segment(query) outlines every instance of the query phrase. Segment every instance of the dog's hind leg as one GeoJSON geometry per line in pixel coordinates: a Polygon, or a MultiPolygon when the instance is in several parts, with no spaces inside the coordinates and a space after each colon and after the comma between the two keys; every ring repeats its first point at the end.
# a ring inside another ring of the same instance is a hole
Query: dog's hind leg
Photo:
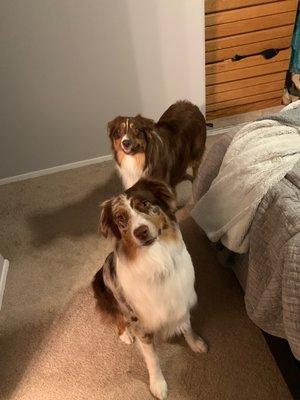
{"type": "Polygon", "coordinates": [[[148,369],[150,384],[150,389],[153,395],[160,400],[164,400],[167,399],[167,385],[164,377],[161,370],[158,357],[154,347],[153,341],[151,340],[144,341],[142,338],[138,338],[138,342],[146,364],[148,369]]]}

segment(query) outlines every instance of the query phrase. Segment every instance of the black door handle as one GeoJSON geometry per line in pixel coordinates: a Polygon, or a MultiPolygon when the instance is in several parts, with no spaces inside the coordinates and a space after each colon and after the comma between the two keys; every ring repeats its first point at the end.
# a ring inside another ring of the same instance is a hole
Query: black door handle
{"type": "Polygon", "coordinates": [[[274,57],[279,53],[279,49],[278,49],[270,48],[272,49],[267,49],[262,51],[262,52],[257,53],[248,55],[244,55],[244,56],[236,54],[236,55],[232,57],[232,61],[238,61],[245,58],[256,55],[261,55],[266,59],[270,59],[274,57]]]}

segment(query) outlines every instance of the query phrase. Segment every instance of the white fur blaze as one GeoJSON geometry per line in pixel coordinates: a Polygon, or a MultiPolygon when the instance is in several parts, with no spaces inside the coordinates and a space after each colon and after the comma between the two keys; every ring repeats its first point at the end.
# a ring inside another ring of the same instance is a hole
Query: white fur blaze
{"type": "Polygon", "coordinates": [[[150,332],[154,332],[161,329],[166,330],[167,336],[171,336],[177,332],[179,326],[190,310],[196,302],[197,298],[194,288],[194,270],[190,256],[181,237],[180,239],[173,242],[166,242],[158,240],[148,248],[147,247],[140,250],[140,256],[136,261],[132,261],[128,264],[124,261],[117,263],[117,272],[119,281],[124,291],[125,296],[128,301],[135,309],[144,328],[150,332]]]}
{"type": "Polygon", "coordinates": [[[125,155],[123,160],[121,166],[117,166],[122,179],[123,185],[125,190],[133,186],[143,175],[143,169],[142,167],[137,165],[136,162],[135,157],[131,155],[125,155]]]}

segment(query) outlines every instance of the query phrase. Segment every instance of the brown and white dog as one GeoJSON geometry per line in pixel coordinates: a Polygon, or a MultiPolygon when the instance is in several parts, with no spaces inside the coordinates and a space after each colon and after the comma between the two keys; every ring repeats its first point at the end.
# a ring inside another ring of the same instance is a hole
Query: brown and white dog
{"type": "Polygon", "coordinates": [[[114,155],[125,189],[129,188],[143,176],[148,176],[165,181],[173,187],[188,177],[186,173],[187,168],[191,165],[195,177],[205,149],[206,135],[206,125],[204,117],[198,107],[187,101],[178,101],[166,110],[157,123],[152,120],[138,115],[134,117],[126,117],[120,116],[108,123],[108,131],[114,155]]]}
{"type": "Polygon", "coordinates": [[[145,359],[149,374],[151,393],[159,399],[165,399],[167,395],[167,387],[154,346],[155,337],[166,338],[182,333],[191,349],[196,352],[207,352],[207,344],[193,332],[190,321],[190,311],[197,301],[197,296],[194,287],[194,270],[191,258],[187,250],[174,215],[176,207],[174,193],[165,183],[147,178],[143,178],[123,194],[106,201],[102,205],[100,224],[103,235],[115,239],[114,250],[107,258],[103,266],[95,276],[93,286],[98,305],[104,314],[118,326],[120,339],[129,344],[136,338],[145,359]]]}

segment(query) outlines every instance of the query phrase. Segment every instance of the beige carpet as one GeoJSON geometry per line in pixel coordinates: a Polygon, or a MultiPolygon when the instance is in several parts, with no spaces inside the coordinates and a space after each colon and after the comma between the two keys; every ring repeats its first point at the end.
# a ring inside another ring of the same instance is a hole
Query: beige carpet
{"type": "MultiPolygon", "coordinates": [[[[135,345],[129,347],[118,341],[112,328],[102,325],[100,316],[95,312],[94,301],[89,289],[81,289],[87,285],[109,251],[109,244],[97,235],[98,202],[119,191],[120,187],[111,162],[101,164],[68,171],[0,187],[0,252],[11,261],[3,305],[0,316],[0,399],[29,400],[105,400],[143,400],[152,398],[148,391],[146,370],[135,345]]],[[[183,225],[184,236],[193,258],[196,269],[199,306],[194,315],[194,326],[210,344],[210,353],[203,355],[194,355],[181,339],[160,346],[159,351],[162,362],[162,367],[169,385],[170,399],[234,399],[285,400],[291,397],[259,330],[247,318],[244,308],[242,292],[232,273],[218,265],[213,251],[192,220],[188,220],[183,225]]]]}

